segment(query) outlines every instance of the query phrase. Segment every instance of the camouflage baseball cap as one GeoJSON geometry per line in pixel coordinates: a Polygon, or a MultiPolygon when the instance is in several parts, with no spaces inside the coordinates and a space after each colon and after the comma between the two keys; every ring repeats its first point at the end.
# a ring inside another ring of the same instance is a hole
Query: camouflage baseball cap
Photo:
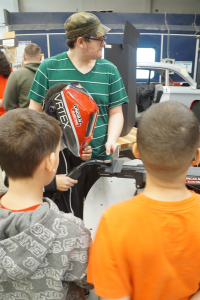
{"type": "Polygon", "coordinates": [[[70,16],[66,21],[64,25],[66,33],[66,36],[68,39],[80,36],[84,34],[88,34],[95,37],[99,37],[103,36],[108,33],[111,29],[103,25],[98,18],[93,14],[92,13],[80,12],[81,13],[76,13],[70,16]]]}

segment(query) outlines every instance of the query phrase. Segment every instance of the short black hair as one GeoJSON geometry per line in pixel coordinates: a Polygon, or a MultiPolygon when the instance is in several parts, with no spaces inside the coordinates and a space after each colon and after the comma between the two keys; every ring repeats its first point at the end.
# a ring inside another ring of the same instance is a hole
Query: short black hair
{"type": "Polygon", "coordinates": [[[68,86],[68,84],[64,83],[59,83],[61,84],[57,84],[51,87],[47,92],[45,96],[44,101],[45,105],[47,105],[51,97],[55,94],[61,92],[64,88],[68,86]]]}
{"type": "Polygon", "coordinates": [[[90,40],[88,38],[91,36],[87,34],[84,34],[84,35],[71,38],[67,39],[66,43],[69,48],[72,49],[75,47],[75,44],[78,38],[81,37],[82,37],[85,42],[90,42],[90,40]]]}
{"type": "Polygon", "coordinates": [[[144,114],[139,122],[137,136],[138,152],[147,170],[161,176],[170,178],[186,171],[195,156],[199,143],[199,124],[197,119],[192,111],[184,105],[179,102],[173,101],[166,101],[161,103],[152,105],[144,114]]]}
{"type": "Polygon", "coordinates": [[[61,138],[62,132],[58,121],[55,119],[45,114],[26,108],[21,109],[17,109],[6,112],[0,119],[0,166],[6,173],[9,178],[16,179],[31,177],[38,166],[45,157],[52,152],[55,152],[61,138]]]}

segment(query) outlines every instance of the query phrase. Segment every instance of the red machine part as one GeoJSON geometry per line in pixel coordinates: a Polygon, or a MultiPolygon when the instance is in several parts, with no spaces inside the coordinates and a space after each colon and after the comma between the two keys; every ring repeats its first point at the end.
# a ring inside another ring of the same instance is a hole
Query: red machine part
{"type": "Polygon", "coordinates": [[[78,90],[69,85],[63,90],[63,94],[66,100],[69,112],[70,112],[71,118],[72,121],[79,141],[80,148],[79,155],[83,154],[82,153],[83,148],[87,146],[90,142],[92,140],[93,134],[99,111],[99,109],[96,103],[92,98],[91,96],[86,94],[84,89],[82,93],[78,90]]]}

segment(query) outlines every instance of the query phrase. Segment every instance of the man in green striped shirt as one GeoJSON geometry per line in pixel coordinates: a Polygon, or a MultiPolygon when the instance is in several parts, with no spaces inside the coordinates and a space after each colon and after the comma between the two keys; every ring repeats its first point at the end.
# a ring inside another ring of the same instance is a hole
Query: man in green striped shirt
{"type": "MultiPolygon", "coordinates": [[[[41,64],[37,72],[29,94],[30,102],[30,108],[38,111],[42,111],[41,103],[48,89],[58,83],[62,83],[79,82],[93,97],[99,108],[99,114],[90,146],[92,147],[92,159],[108,160],[116,147],[117,140],[120,135],[123,125],[123,121],[122,104],[128,102],[127,96],[122,79],[115,65],[105,59],[101,59],[102,55],[102,50],[106,43],[105,36],[110,30],[109,28],[100,23],[100,21],[94,14],[82,12],[73,14],[65,23],[65,27],[69,51],[57,55],[47,59],[41,64]]],[[[88,166],[89,174],[81,189],[86,189],[83,196],[86,196],[91,186],[98,178],[96,166],[88,166]]]]}

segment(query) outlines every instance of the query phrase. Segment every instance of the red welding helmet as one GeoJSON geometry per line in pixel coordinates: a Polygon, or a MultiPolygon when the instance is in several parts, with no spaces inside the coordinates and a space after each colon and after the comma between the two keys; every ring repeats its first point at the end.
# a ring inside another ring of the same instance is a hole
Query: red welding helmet
{"type": "Polygon", "coordinates": [[[71,152],[77,157],[81,155],[83,148],[87,146],[92,139],[93,133],[97,119],[98,115],[99,109],[97,105],[91,95],[78,83],[74,83],[68,85],[60,92],[53,95],[45,106],[45,112],[49,115],[55,118],[60,121],[63,134],[63,140],[66,145],[71,152]]]}

